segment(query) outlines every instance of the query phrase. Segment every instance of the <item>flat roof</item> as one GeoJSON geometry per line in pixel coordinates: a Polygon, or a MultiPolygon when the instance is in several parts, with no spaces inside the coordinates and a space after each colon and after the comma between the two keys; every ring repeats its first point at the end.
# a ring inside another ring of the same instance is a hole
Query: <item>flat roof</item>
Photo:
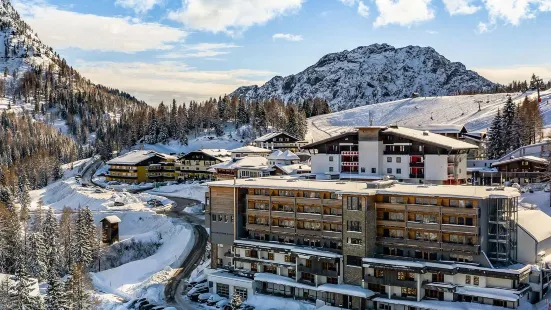
{"type": "Polygon", "coordinates": [[[551,217],[544,212],[540,210],[523,210],[518,212],[518,225],[522,227],[522,229],[534,238],[538,243],[551,237],[551,217]]]}
{"type": "Polygon", "coordinates": [[[521,157],[515,157],[508,159],[495,162],[492,163],[492,167],[494,166],[498,166],[514,162],[523,161],[525,161],[537,163],[547,165],[549,164],[549,161],[546,159],[534,156],[523,156],[521,157]]]}
{"type": "Polygon", "coordinates": [[[149,159],[153,157],[158,156],[164,159],[171,159],[175,160],[176,157],[169,155],[164,154],[149,150],[135,150],[127,153],[123,155],[113,159],[107,162],[108,165],[118,165],[116,164],[125,165],[132,165],[137,164],[145,160],[149,159]]]}
{"type": "MultiPolygon", "coordinates": [[[[371,195],[381,194],[394,195],[410,195],[434,197],[473,198],[483,199],[488,198],[506,198],[519,197],[520,193],[517,189],[510,187],[506,187],[501,190],[497,190],[493,187],[483,186],[451,185],[422,185],[395,183],[387,188],[367,188],[366,182],[356,182],[337,180],[311,180],[299,178],[291,176],[271,176],[267,177],[250,179],[241,179],[218,181],[208,183],[209,186],[220,187],[264,188],[273,188],[295,190],[327,191],[342,194],[371,195]]],[[[382,184],[384,183],[376,181],[368,183],[371,185],[382,184]]]]}

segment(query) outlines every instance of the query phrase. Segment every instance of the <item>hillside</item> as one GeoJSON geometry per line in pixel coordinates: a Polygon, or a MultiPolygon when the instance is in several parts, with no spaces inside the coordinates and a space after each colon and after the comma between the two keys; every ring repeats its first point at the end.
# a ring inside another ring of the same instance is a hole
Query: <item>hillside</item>
{"type": "MultiPolygon", "coordinates": [[[[496,113],[506,102],[507,94],[492,94],[490,95],[474,95],[431,97],[421,97],[413,99],[405,99],[366,106],[314,117],[308,119],[308,133],[306,137],[307,141],[316,141],[339,133],[347,129],[342,126],[369,126],[371,117],[374,125],[396,125],[414,128],[418,126],[432,124],[458,124],[465,125],[468,130],[474,131],[487,129],[496,113]]],[[[551,91],[547,90],[541,94],[542,100],[540,107],[543,115],[545,127],[551,126],[551,91]]],[[[517,103],[529,96],[533,98],[537,96],[535,92],[511,94],[513,99],[517,103]]]]}
{"type": "Polygon", "coordinates": [[[284,77],[276,76],[262,86],[244,86],[230,94],[250,100],[264,100],[276,97],[287,102],[297,102],[302,99],[313,98],[320,98],[328,100],[333,110],[338,111],[371,104],[407,98],[416,92],[423,96],[438,96],[493,89],[497,85],[468,69],[461,63],[452,62],[429,47],[410,46],[398,48],[385,44],[376,44],[359,47],[351,51],[329,54],[321,58],[316,64],[297,74],[284,77]]]}

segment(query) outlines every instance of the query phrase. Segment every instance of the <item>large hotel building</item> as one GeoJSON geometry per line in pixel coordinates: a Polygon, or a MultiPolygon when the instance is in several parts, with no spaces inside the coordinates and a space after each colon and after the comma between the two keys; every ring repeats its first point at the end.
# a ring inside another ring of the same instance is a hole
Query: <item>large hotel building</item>
{"type": "Polygon", "coordinates": [[[339,180],[309,180],[292,177],[271,177],[220,181],[209,183],[209,200],[206,206],[206,226],[210,229],[211,253],[211,268],[208,276],[213,292],[226,297],[238,294],[245,298],[253,294],[266,294],[311,301],[319,307],[339,307],[345,309],[467,309],[474,303],[517,309],[522,298],[538,298],[530,295],[531,281],[542,281],[532,279],[530,265],[513,265],[517,260],[517,209],[519,193],[515,188],[444,185],[416,185],[387,180],[368,182],[347,182],[339,180]]]}

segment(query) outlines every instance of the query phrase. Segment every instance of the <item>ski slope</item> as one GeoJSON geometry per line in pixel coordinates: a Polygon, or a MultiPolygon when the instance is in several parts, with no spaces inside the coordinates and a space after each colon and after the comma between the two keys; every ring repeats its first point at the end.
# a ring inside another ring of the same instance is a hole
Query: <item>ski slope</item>
{"type": "MultiPolygon", "coordinates": [[[[370,105],[314,117],[308,119],[308,132],[305,140],[312,142],[336,135],[344,131],[350,130],[349,126],[370,126],[370,114],[374,125],[395,125],[413,128],[431,124],[458,124],[465,125],[468,131],[479,131],[487,129],[498,110],[505,104],[508,94],[491,94],[489,95],[473,95],[412,98],[370,105]]],[[[544,126],[551,126],[551,90],[541,92],[542,102],[540,106],[544,119],[544,126]]],[[[534,98],[538,95],[534,90],[524,93],[512,93],[511,95],[515,103],[519,103],[527,96],[534,98]]]]}

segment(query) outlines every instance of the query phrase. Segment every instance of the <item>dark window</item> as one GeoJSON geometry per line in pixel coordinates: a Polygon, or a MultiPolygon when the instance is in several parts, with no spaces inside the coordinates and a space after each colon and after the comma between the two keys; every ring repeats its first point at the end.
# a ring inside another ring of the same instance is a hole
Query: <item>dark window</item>
{"type": "Polygon", "coordinates": [[[397,168],[396,170],[396,174],[401,174],[402,172],[401,173],[401,168],[397,168]]]}
{"type": "Polygon", "coordinates": [[[361,167],[361,173],[365,173],[366,170],[365,167],[361,167]]]}
{"type": "Polygon", "coordinates": [[[391,174],[392,172],[392,168],[387,168],[387,173],[391,174]]]}
{"type": "Polygon", "coordinates": [[[392,157],[387,157],[387,162],[392,162],[392,157]]]}
{"type": "Polygon", "coordinates": [[[361,201],[361,197],[347,197],[347,206],[348,210],[361,210],[362,208],[361,201]]]}
{"type": "Polygon", "coordinates": [[[347,265],[352,266],[362,266],[362,257],[357,256],[347,255],[346,258],[347,265]]]}
{"type": "Polygon", "coordinates": [[[371,173],[375,174],[376,172],[376,168],[371,168],[371,173]]]}
{"type": "Polygon", "coordinates": [[[329,156],[329,161],[332,162],[333,162],[333,156],[329,156]]]}

